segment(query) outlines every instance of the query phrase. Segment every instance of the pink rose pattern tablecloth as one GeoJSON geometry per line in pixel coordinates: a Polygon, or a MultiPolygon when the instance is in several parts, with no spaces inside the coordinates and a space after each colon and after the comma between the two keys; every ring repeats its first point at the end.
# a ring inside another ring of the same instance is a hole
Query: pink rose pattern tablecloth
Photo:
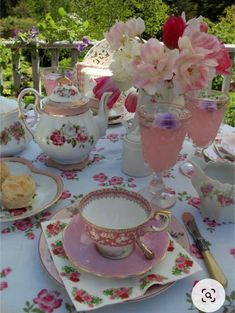
{"type": "MultiPolygon", "coordinates": [[[[64,191],[59,201],[48,209],[33,217],[1,224],[0,245],[1,249],[0,262],[0,300],[2,313],[72,313],[76,312],[65,290],[52,279],[48,275],[41,264],[38,252],[38,240],[41,233],[40,223],[51,218],[51,216],[65,206],[81,198],[85,193],[101,187],[117,186],[136,191],[148,184],[150,177],[139,178],[126,176],[121,170],[122,143],[125,130],[122,125],[109,127],[105,136],[99,140],[93,152],[94,158],[92,163],[82,171],[63,171],[46,167],[45,162],[46,156],[35,143],[31,142],[27,149],[19,155],[32,161],[34,166],[41,169],[48,169],[61,177],[64,183],[64,191]]],[[[185,141],[183,149],[174,168],[165,173],[165,181],[169,191],[177,195],[177,203],[171,210],[178,220],[182,221],[181,216],[184,211],[190,211],[196,219],[202,234],[209,241],[211,250],[227,275],[229,283],[226,292],[226,301],[218,313],[232,313],[234,309],[235,291],[234,277],[235,273],[235,237],[234,224],[221,224],[207,218],[202,218],[199,212],[200,201],[189,179],[180,174],[178,167],[186,158],[192,154],[193,150],[190,142],[185,141]]],[[[132,303],[118,304],[97,309],[97,312],[108,313],[131,312],[135,313],[146,312],[152,313],[159,312],[176,313],[197,312],[191,301],[191,291],[196,281],[208,277],[203,261],[203,257],[191,241],[190,252],[204,270],[178,282],[166,291],[148,300],[132,303]]],[[[227,126],[223,126],[223,132],[231,132],[235,130],[227,126]]]]}

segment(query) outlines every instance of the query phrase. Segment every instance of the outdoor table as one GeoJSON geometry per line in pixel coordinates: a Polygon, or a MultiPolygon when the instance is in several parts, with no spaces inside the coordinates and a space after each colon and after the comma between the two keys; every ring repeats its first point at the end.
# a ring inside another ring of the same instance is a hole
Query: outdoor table
{"type": "MultiPolygon", "coordinates": [[[[0,288],[1,313],[18,313],[22,312],[35,313],[43,312],[48,313],[71,313],[75,311],[71,301],[64,288],[51,278],[43,267],[39,256],[38,243],[41,233],[40,222],[52,218],[53,215],[64,207],[80,199],[82,195],[99,188],[105,188],[115,186],[122,187],[136,192],[149,183],[151,176],[138,178],[125,175],[121,170],[122,147],[123,139],[126,129],[120,124],[108,128],[105,136],[98,141],[92,153],[94,157],[92,164],[79,171],[64,171],[44,165],[46,156],[40,149],[38,145],[32,141],[28,146],[19,156],[30,160],[36,168],[49,170],[62,178],[64,185],[64,190],[60,200],[49,208],[35,216],[20,220],[1,223],[0,288]]],[[[192,213],[196,220],[201,233],[210,244],[210,249],[221,266],[228,279],[228,286],[226,290],[226,300],[223,306],[218,312],[228,313],[235,312],[232,303],[235,298],[235,237],[234,224],[221,224],[207,218],[203,219],[199,212],[200,201],[196,192],[191,183],[190,179],[180,173],[179,165],[194,153],[190,140],[185,140],[183,148],[178,158],[177,164],[165,174],[165,182],[170,191],[176,194],[177,202],[171,210],[174,216],[182,223],[182,213],[186,211],[192,213]]],[[[198,273],[181,280],[172,285],[169,289],[149,299],[142,301],[118,304],[102,307],[96,312],[108,313],[127,312],[140,313],[144,312],[153,313],[159,312],[176,313],[184,313],[198,310],[192,305],[191,291],[196,281],[209,277],[201,255],[189,235],[190,245],[190,252],[203,269],[198,273]]],[[[233,128],[223,124],[221,131],[230,133],[235,132],[233,128]]]]}

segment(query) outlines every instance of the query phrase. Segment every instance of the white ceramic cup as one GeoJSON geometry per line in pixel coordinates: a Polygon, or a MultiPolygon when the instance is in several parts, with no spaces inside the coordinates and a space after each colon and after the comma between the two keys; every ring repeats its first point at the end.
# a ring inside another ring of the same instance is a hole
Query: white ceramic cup
{"type": "Polygon", "coordinates": [[[139,244],[141,236],[148,232],[157,232],[165,230],[169,224],[170,221],[169,212],[161,211],[155,212],[148,201],[136,192],[129,191],[122,189],[109,189],[102,189],[91,192],[81,199],[79,206],[79,211],[80,217],[85,226],[85,230],[90,238],[95,242],[97,249],[103,256],[114,259],[120,259],[126,257],[132,252],[135,243],[139,244]],[[158,226],[151,225],[151,221],[154,221],[159,219],[160,225],[158,226]]]}

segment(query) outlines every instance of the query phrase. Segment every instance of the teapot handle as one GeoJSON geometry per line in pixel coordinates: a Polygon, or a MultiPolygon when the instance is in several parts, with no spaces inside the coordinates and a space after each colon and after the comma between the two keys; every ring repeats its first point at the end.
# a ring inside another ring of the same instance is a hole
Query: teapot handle
{"type": "Polygon", "coordinates": [[[33,138],[35,137],[32,128],[36,123],[38,119],[38,111],[40,112],[42,108],[41,107],[40,101],[41,97],[40,95],[35,89],[31,88],[27,88],[23,90],[22,90],[19,95],[18,98],[19,118],[21,120],[25,127],[29,132],[32,136],[33,138]],[[25,110],[22,106],[22,100],[25,95],[29,93],[31,93],[35,95],[35,98],[34,105],[30,104],[25,110]],[[26,120],[25,113],[26,113],[30,110],[28,109],[33,109],[34,111],[34,119],[32,124],[30,127],[26,120]]]}

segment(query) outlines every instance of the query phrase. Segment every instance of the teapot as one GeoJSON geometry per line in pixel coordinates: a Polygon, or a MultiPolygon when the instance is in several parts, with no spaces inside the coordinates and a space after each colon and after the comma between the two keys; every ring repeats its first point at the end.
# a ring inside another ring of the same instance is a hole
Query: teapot
{"type": "Polygon", "coordinates": [[[17,154],[24,150],[32,138],[30,133],[24,125],[18,118],[17,99],[9,99],[0,95],[0,122],[1,120],[0,127],[0,156],[3,157],[12,156],[17,154]]]}
{"type": "Polygon", "coordinates": [[[51,159],[60,164],[73,164],[82,162],[87,159],[90,152],[99,138],[105,134],[108,123],[108,114],[107,103],[111,93],[104,93],[101,99],[98,114],[94,117],[89,107],[89,99],[81,95],[76,87],[67,84],[57,86],[53,91],[51,95],[41,100],[40,94],[34,88],[27,88],[21,91],[18,97],[19,116],[20,118],[32,135],[34,139],[40,147],[51,159]],[[23,114],[21,105],[22,99],[27,93],[31,93],[35,95],[35,100],[34,111],[39,116],[37,125],[34,132],[27,123],[23,114]]]}
{"type": "Polygon", "coordinates": [[[194,172],[191,181],[199,196],[201,201],[200,210],[201,215],[205,218],[211,219],[221,223],[225,222],[234,223],[235,221],[235,207],[234,203],[235,199],[235,183],[234,179],[235,171],[235,164],[231,162],[227,161],[206,162],[202,159],[198,157],[194,156],[190,160],[194,168],[194,172]]]}

